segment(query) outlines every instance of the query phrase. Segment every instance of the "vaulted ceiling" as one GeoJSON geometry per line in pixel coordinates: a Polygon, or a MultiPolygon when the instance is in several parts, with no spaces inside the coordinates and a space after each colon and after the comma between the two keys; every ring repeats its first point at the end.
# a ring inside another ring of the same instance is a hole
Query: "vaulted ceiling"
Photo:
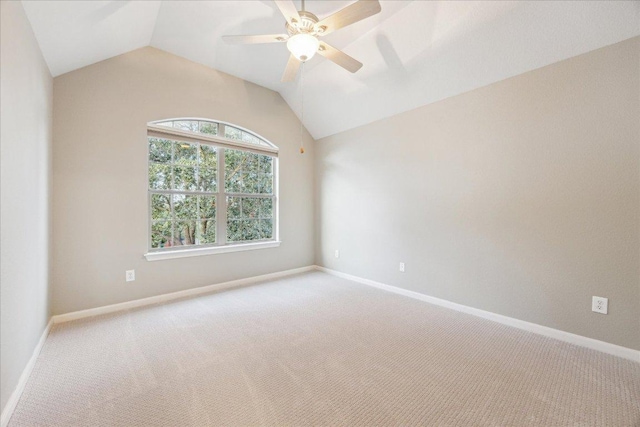
{"type": "MultiPolygon", "coordinates": [[[[640,1],[517,1],[381,1],[382,13],[326,36],[326,41],[364,63],[364,67],[353,75],[318,55],[304,65],[304,124],[316,139],[346,130],[464,92],[632,37],[640,35],[640,1]]],[[[220,40],[224,34],[270,34],[284,32],[284,19],[271,0],[235,1],[23,1],[23,5],[52,74],[56,76],[135,49],[149,45],[200,63],[279,92],[298,115],[300,111],[300,73],[296,82],[281,84],[280,79],[289,55],[284,44],[230,45],[220,40]]],[[[354,1],[307,0],[305,8],[321,18],[341,9],[354,1]]]]}

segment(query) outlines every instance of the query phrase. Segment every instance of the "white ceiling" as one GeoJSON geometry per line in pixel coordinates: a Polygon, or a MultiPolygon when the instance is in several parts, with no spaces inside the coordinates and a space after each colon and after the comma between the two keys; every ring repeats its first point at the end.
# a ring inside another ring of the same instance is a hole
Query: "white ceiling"
{"type": "Polygon", "coordinates": [[[149,45],[162,1],[39,1],[27,0],[22,3],[49,68],[54,77],[65,73],[120,54],[149,45]]]}
{"type": "MultiPolygon", "coordinates": [[[[520,2],[498,1],[383,1],[380,14],[329,35],[324,39],[365,64],[357,74],[351,74],[317,55],[304,66],[304,124],[316,139],[346,130],[464,92],[635,36],[640,35],[640,1],[532,1],[520,2]]],[[[228,45],[220,39],[225,34],[267,34],[284,32],[284,19],[271,0],[237,1],[22,1],[52,75],[56,76],[137,48],[150,45],[280,92],[296,113],[300,112],[300,82],[283,84],[280,79],[289,54],[283,44],[251,45],[228,45]]],[[[307,0],[305,8],[322,18],[352,3],[344,0],[307,0]]]]}

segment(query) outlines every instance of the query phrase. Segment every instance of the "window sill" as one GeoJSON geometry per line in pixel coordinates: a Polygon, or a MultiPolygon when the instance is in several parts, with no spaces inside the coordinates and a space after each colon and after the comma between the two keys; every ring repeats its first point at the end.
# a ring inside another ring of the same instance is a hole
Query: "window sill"
{"type": "Polygon", "coordinates": [[[170,259],[225,253],[271,248],[280,246],[281,241],[265,241],[267,242],[249,243],[234,245],[221,246],[189,249],[166,251],[152,252],[147,253],[144,255],[147,261],[156,261],[170,259]]]}

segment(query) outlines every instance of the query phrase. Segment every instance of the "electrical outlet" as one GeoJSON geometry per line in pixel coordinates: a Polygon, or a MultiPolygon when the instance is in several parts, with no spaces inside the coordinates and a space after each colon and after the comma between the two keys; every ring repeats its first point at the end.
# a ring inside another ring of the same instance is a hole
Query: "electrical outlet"
{"type": "Polygon", "coordinates": [[[126,282],[135,281],[135,270],[127,270],[126,273],[126,282]]]}
{"type": "Polygon", "coordinates": [[[405,264],[404,262],[400,262],[399,265],[399,271],[401,272],[405,272],[405,264]]]}
{"type": "Polygon", "coordinates": [[[593,296],[592,299],[592,311],[597,313],[606,314],[608,313],[608,298],[593,296]]]}
{"type": "Polygon", "coordinates": [[[340,258],[340,251],[336,249],[334,253],[335,258],[340,258]]]}

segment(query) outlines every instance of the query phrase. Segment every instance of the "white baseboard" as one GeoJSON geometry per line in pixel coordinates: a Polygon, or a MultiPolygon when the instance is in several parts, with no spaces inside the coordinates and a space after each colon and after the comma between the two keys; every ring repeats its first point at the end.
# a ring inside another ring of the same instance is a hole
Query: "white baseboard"
{"type": "Polygon", "coordinates": [[[25,388],[27,382],[36,363],[38,357],[49,333],[53,324],[53,320],[50,319],[37,344],[33,351],[32,355],[24,369],[18,381],[17,385],[6,404],[0,417],[0,427],[6,427],[14,411],[25,388]]]}
{"type": "Polygon", "coordinates": [[[467,306],[431,296],[366,279],[333,270],[316,265],[317,270],[339,277],[370,286],[447,308],[466,313],[538,334],[620,357],[640,363],[640,351],[582,336],[552,328],[502,315],[467,306]]]}
{"type": "Polygon", "coordinates": [[[119,303],[111,305],[57,315],[52,317],[53,323],[60,323],[78,319],[120,311],[169,301],[186,297],[199,295],[230,288],[242,286],[262,281],[275,279],[291,275],[315,270],[316,266],[308,266],[299,268],[257,276],[225,282],[161,295],[119,303]]]}

